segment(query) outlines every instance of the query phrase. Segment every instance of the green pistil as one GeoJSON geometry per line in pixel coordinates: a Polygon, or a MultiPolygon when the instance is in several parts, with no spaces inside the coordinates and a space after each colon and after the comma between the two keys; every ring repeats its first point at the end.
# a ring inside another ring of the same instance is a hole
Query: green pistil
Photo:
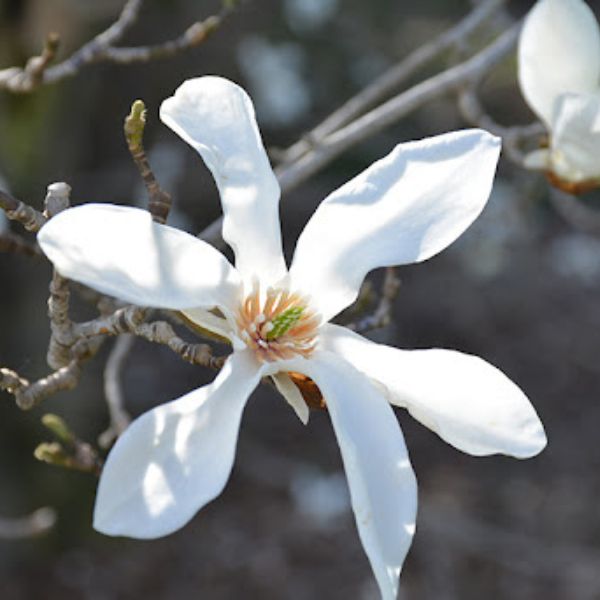
{"type": "Polygon", "coordinates": [[[288,309],[279,315],[272,321],[273,327],[266,335],[267,340],[273,340],[283,335],[293,327],[300,319],[305,307],[297,306],[288,309]]]}

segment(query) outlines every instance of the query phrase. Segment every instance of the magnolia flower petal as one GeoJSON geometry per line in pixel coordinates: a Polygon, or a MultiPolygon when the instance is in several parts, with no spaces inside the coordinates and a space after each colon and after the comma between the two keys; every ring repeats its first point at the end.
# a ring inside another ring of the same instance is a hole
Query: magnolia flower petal
{"type": "Polygon", "coordinates": [[[399,145],[390,153],[326,198],[309,221],[299,239],[290,272],[292,285],[301,290],[319,290],[312,302],[327,321],[355,300],[365,275],[374,268],[423,261],[438,253],[459,237],[481,212],[489,196],[500,150],[500,139],[482,130],[466,130],[399,145]]]}
{"type": "Polygon", "coordinates": [[[322,329],[321,342],[323,348],[340,354],[356,368],[387,388],[390,402],[407,408],[410,414],[450,444],[467,453],[479,456],[499,453],[526,459],[537,454],[547,445],[543,427],[533,407],[522,391],[497,368],[477,357],[450,350],[439,349],[406,351],[372,342],[346,328],[328,324],[322,329]]]}
{"type": "Polygon", "coordinates": [[[277,389],[292,408],[302,423],[305,425],[309,422],[309,408],[300,391],[290,378],[286,373],[281,372],[272,376],[273,381],[277,389]]]}
{"type": "Polygon", "coordinates": [[[220,317],[205,309],[201,308],[194,308],[181,311],[186,318],[195,326],[213,333],[220,337],[230,340],[234,337],[235,333],[234,329],[230,323],[224,318],[220,317]]]}
{"type": "Polygon", "coordinates": [[[378,583],[383,600],[396,600],[399,575],[414,534],[417,508],[417,487],[402,433],[392,409],[386,399],[368,379],[342,358],[331,353],[317,351],[308,359],[297,359],[284,367],[305,374],[316,382],[325,399],[340,449],[348,481],[352,505],[360,537],[378,583]]]}
{"type": "Polygon", "coordinates": [[[262,142],[251,100],[244,90],[232,82],[219,77],[207,76],[185,81],[176,91],[175,95],[163,101],[160,111],[161,120],[200,154],[212,173],[219,189],[224,214],[223,237],[233,249],[236,257],[236,266],[247,282],[257,275],[266,285],[275,283],[287,273],[282,251],[278,206],[280,193],[279,186],[271,167],[262,142]]]}
{"type": "Polygon", "coordinates": [[[526,19],[520,38],[518,52],[519,81],[523,95],[534,112],[550,127],[552,123],[556,100],[562,93],[584,93],[596,91],[600,84],[600,29],[592,11],[583,0],[540,0],[532,9],[526,19]]]}
{"type": "Polygon", "coordinates": [[[557,103],[555,119],[553,123],[552,150],[552,169],[560,177],[569,181],[578,182],[596,179],[600,178],[600,93],[596,94],[582,94],[578,95],[566,94],[560,97],[557,103]]]}
{"type": "Polygon", "coordinates": [[[238,274],[225,257],[209,245],[186,233],[171,227],[154,223],[149,213],[140,209],[102,204],[88,204],[63,211],[44,225],[38,234],[38,240],[43,251],[62,275],[91,287],[101,292],[138,305],[174,309],[181,309],[197,306],[233,308],[238,300],[240,283],[238,274]]]}
{"type": "Polygon", "coordinates": [[[550,150],[547,148],[540,148],[532,151],[525,155],[523,162],[524,167],[530,170],[541,171],[547,171],[552,169],[552,159],[550,150]]]}
{"type": "Polygon", "coordinates": [[[233,462],[242,412],[249,396],[260,380],[261,368],[249,352],[241,352],[231,356],[213,383],[145,413],[134,422],[119,439],[110,453],[100,478],[94,514],[94,527],[103,534],[148,539],[164,536],[182,527],[206,504],[220,494],[229,477],[233,462]]]}

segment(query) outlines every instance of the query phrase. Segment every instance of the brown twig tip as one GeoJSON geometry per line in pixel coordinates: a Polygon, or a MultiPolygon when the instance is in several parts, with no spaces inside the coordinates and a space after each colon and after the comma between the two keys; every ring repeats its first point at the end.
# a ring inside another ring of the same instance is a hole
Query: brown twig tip
{"type": "Polygon", "coordinates": [[[144,102],[139,99],[133,102],[129,115],[125,118],[124,127],[124,135],[132,158],[144,182],[149,200],[148,209],[155,221],[162,224],[166,222],[172,203],[171,196],[161,188],[152,170],[146,155],[143,143],[143,138],[146,122],[147,111],[144,102]]]}
{"type": "Polygon", "coordinates": [[[44,71],[55,58],[60,42],[60,38],[58,34],[54,32],[47,35],[41,54],[28,60],[24,70],[26,75],[29,75],[37,84],[43,77],[44,71]]]}
{"type": "Polygon", "coordinates": [[[378,304],[372,314],[366,316],[354,323],[347,324],[346,327],[354,331],[360,332],[364,332],[379,328],[384,327],[390,324],[392,320],[392,314],[393,304],[398,294],[401,283],[397,275],[394,267],[387,267],[381,290],[381,295],[378,304]]]}
{"type": "Polygon", "coordinates": [[[60,36],[56,33],[49,33],[45,41],[44,46],[40,55],[32,57],[28,60],[24,68],[14,67],[0,71],[0,87],[5,87],[13,92],[20,93],[29,93],[43,83],[46,71],[56,56],[60,42],[60,36]]]}
{"type": "Polygon", "coordinates": [[[193,47],[202,43],[207,39],[207,37],[217,30],[221,23],[221,18],[217,16],[212,16],[202,21],[200,21],[193,24],[187,29],[183,36],[188,42],[191,47],[193,47]]]}

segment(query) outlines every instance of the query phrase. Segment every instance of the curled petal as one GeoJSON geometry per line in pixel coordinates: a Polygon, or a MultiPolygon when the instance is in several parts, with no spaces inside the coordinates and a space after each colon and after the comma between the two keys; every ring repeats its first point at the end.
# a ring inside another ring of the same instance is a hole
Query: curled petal
{"type": "Polygon", "coordinates": [[[408,351],[374,343],[345,328],[329,324],[324,327],[321,338],[323,348],[339,353],[356,368],[387,388],[390,403],[406,407],[410,414],[456,448],[473,455],[507,454],[519,458],[527,458],[537,454],[547,445],[543,427],[533,407],[522,391],[497,368],[477,357],[450,350],[437,349],[408,351]]]}
{"type": "Polygon", "coordinates": [[[232,340],[235,334],[234,329],[230,323],[224,318],[220,317],[205,309],[201,308],[192,308],[182,311],[183,316],[194,326],[212,333],[226,340],[232,340]]]}
{"type": "Polygon", "coordinates": [[[277,389],[292,408],[302,423],[305,425],[309,422],[309,408],[300,391],[290,378],[286,373],[276,373],[272,378],[277,389]]]}
{"type": "Polygon", "coordinates": [[[287,273],[282,251],[279,215],[279,187],[262,143],[251,99],[241,87],[221,77],[207,76],[185,81],[176,91],[174,95],[163,102],[160,111],[161,120],[199,153],[213,174],[220,193],[224,216],[223,237],[233,249],[236,257],[236,266],[246,281],[257,275],[266,284],[275,283],[287,273]]]}
{"type": "Polygon", "coordinates": [[[172,309],[182,309],[197,306],[218,306],[231,311],[238,300],[240,283],[238,274],[225,257],[209,245],[182,231],[153,222],[149,213],[140,209],[101,204],[87,204],[62,212],[44,225],[38,234],[38,240],[43,251],[62,275],[91,287],[101,292],[138,305],[172,309]]]}
{"type": "Polygon", "coordinates": [[[383,600],[396,600],[399,575],[414,534],[417,508],[417,486],[400,427],[388,402],[369,379],[340,357],[328,352],[317,352],[310,359],[290,360],[289,368],[307,375],[316,382],[325,399],[341,453],[350,491],[351,501],[360,538],[377,580],[383,600]]]}
{"type": "Polygon", "coordinates": [[[592,93],[598,90],[600,83],[600,29],[592,11],[583,0],[540,0],[530,12],[526,19],[520,38],[518,51],[519,81],[523,95],[534,112],[551,128],[557,101],[560,95],[566,93],[592,93]]]}
{"type": "Polygon", "coordinates": [[[600,93],[575,95],[567,94],[560,97],[557,104],[555,119],[553,123],[552,150],[552,170],[562,179],[573,182],[579,182],[600,179],[600,93]]]}
{"type": "Polygon", "coordinates": [[[300,236],[290,271],[292,285],[301,290],[318,290],[312,300],[324,319],[328,320],[355,300],[365,275],[374,268],[423,261],[438,253],[459,237],[481,212],[490,194],[500,149],[500,139],[480,130],[466,130],[399,145],[389,154],[333,193],[322,202],[300,236]]]}
{"type": "Polygon", "coordinates": [[[119,439],[110,453],[100,478],[94,514],[94,527],[103,534],[145,539],[162,537],[182,527],[207,503],[220,494],[229,477],[233,462],[242,412],[249,396],[260,380],[260,368],[250,353],[233,353],[213,383],[145,413],[134,422],[119,439]]]}

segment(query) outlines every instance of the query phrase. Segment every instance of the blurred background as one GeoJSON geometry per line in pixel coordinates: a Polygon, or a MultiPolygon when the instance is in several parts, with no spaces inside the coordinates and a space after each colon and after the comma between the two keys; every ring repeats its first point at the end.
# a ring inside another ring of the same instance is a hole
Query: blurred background
{"type": "MultiPolygon", "coordinates": [[[[525,462],[503,457],[475,458],[459,453],[401,411],[397,411],[419,482],[420,506],[416,537],[401,578],[401,598],[435,600],[511,599],[600,599],[600,309],[600,239],[571,228],[550,207],[546,180],[502,161],[490,204],[475,225],[450,249],[424,264],[399,269],[402,284],[391,327],[372,332],[372,338],[406,348],[446,347],[476,354],[497,365],[527,392],[547,429],[549,446],[540,456],[525,462]]],[[[20,412],[10,395],[0,391],[0,517],[22,517],[44,505],[56,509],[57,524],[43,536],[18,540],[0,539],[0,599],[292,599],[377,599],[378,591],[355,529],[338,449],[326,412],[313,412],[306,428],[271,389],[259,388],[246,408],[233,475],[223,494],[181,531],[162,540],[143,542],[107,538],[93,531],[91,523],[96,477],[41,464],[33,459],[33,448],[50,437],[39,420],[47,411],[62,415],[81,438],[94,443],[108,423],[101,382],[109,344],[85,369],[79,388],[53,397],[31,412],[20,412]]],[[[176,209],[170,222],[197,233],[221,213],[211,176],[194,152],[158,121],[158,106],[185,78],[216,73],[241,83],[253,97],[266,146],[276,154],[404,56],[456,22],[472,8],[469,0],[278,0],[245,1],[204,45],[171,59],[130,66],[95,64],[71,79],[24,96],[0,91],[0,171],[14,195],[40,209],[48,182],[66,180],[73,188],[72,202],[142,203],[145,196],[122,136],[122,122],[133,100],[143,97],[149,110],[145,145],[159,180],[173,195],[176,209]]],[[[33,380],[46,374],[45,355],[49,332],[46,307],[50,268],[46,261],[0,253],[0,363],[33,380]]],[[[0,67],[19,65],[38,52],[47,31],[61,33],[61,59],[113,22],[124,3],[116,0],[0,0],[0,67]]],[[[328,193],[401,142],[466,126],[452,96],[427,104],[397,124],[359,144],[290,194],[281,207],[287,256],[315,206],[328,193]]],[[[167,349],[137,340],[123,379],[127,408],[135,415],[213,379],[213,372],[188,365],[167,349]]],[[[193,22],[220,10],[218,1],[147,0],[139,20],[123,42],[129,46],[172,39],[193,22]]],[[[512,126],[534,120],[518,92],[514,53],[491,74],[482,99],[498,121],[512,126]]],[[[443,56],[417,75],[414,82],[445,67],[449,56],[443,56]]],[[[507,6],[514,16],[523,15],[532,3],[511,1],[507,6]]],[[[74,305],[75,318],[90,317],[85,306],[74,305]]],[[[376,287],[382,273],[372,274],[376,287]]]]}

